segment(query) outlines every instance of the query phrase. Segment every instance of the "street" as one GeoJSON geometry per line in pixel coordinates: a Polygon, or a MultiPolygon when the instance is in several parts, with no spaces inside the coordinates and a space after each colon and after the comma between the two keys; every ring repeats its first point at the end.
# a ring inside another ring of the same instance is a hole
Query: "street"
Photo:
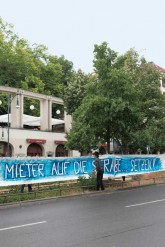
{"type": "Polygon", "coordinates": [[[165,236],[164,232],[165,226],[165,184],[163,184],[111,192],[108,191],[92,193],[88,195],[62,198],[20,206],[4,207],[0,207],[0,246],[5,247],[94,247],[157,247],[165,247],[165,236]]]}

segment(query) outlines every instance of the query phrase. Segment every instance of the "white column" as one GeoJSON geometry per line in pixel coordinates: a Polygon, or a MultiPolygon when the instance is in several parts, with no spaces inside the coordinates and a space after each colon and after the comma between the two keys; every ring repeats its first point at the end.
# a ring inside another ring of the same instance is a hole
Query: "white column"
{"type": "Polygon", "coordinates": [[[10,108],[11,116],[11,125],[9,125],[13,128],[23,128],[23,100],[24,98],[22,94],[14,95],[16,94],[12,95],[11,94],[10,100],[11,104],[10,106],[11,110],[10,108]],[[17,107],[17,102],[18,104],[19,102],[19,107],[17,107]],[[18,102],[17,101],[18,99],[18,102]]]}
{"type": "Polygon", "coordinates": [[[71,128],[72,120],[72,119],[71,115],[68,115],[64,110],[64,116],[65,128],[65,132],[69,132],[71,128]]]}
{"type": "Polygon", "coordinates": [[[52,103],[50,98],[46,99],[46,100],[44,99],[40,100],[40,128],[41,130],[50,131],[52,130],[51,120],[52,114],[52,103]]]}

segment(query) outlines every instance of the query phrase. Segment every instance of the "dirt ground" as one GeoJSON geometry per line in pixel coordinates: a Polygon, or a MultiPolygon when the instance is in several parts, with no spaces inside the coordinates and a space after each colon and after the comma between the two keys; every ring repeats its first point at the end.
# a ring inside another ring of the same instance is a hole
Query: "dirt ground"
{"type": "Polygon", "coordinates": [[[120,178],[116,178],[109,181],[109,183],[106,182],[106,188],[113,189],[127,188],[131,187],[135,187],[149,185],[156,184],[165,183],[165,171],[157,172],[142,174],[141,175],[129,176],[125,177],[125,181],[123,181],[122,177],[120,178]]]}

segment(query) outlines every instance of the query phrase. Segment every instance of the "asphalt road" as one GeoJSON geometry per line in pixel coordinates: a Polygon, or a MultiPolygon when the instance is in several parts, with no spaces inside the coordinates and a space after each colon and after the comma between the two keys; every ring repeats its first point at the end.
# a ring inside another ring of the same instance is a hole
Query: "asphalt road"
{"type": "Polygon", "coordinates": [[[0,208],[0,247],[158,247],[165,247],[165,184],[161,185],[149,186],[130,190],[126,190],[115,192],[99,192],[88,195],[75,197],[62,198],[45,202],[40,202],[40,204],[26,205],[7,208],[0,208]]]}

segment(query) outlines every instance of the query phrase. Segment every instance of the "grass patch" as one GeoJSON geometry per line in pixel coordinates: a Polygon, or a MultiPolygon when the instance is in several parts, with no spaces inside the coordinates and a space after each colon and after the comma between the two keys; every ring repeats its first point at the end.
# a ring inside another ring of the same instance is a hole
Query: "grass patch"
{"type": "MultiPolygon", "coordinates": [[[[32,185],[33,191],[30,193],[28,193],[26,185],[25,188],[24,193],[20,193],[20,186],[16,186],[0,187],[0,204],[19,202],[39,199],[52,198],[61,196],[76,195],[84,193],[88,193],[96,190],[96,174],[90,174],[88,178],[81,176],[76,180],[55,182],[51,183],[34,184],[32,185]]],[[[111,179],[104,180],[105,189],[112,190],[117,190],[123,188],[135,187],[140,186],[151,184],[165,183],[165,172],[160,172],[158,173],[146,174],[138,176],[138,180],[133,177],[131,181],[130,177],[124,181],[118,179],[110,180],[111,179]]]]}

